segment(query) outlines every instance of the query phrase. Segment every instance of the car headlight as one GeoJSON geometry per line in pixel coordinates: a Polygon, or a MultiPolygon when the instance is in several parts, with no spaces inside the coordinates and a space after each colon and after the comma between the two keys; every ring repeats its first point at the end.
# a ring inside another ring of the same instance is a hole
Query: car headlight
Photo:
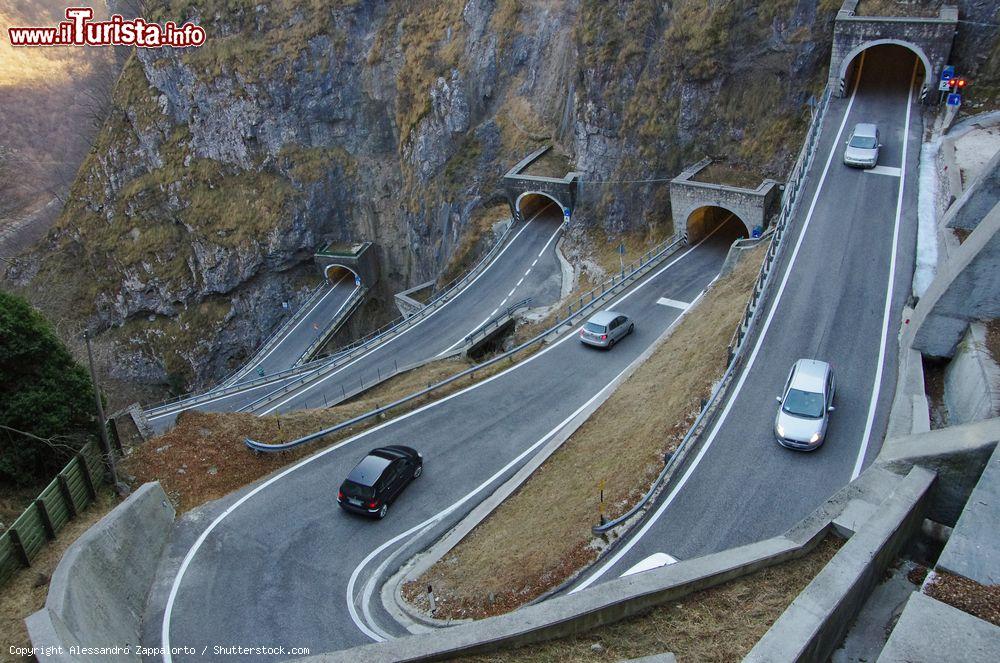
{"type": "Polygon", "coordinates": [[[780,424],[776,426],[776,430],[777,434],[781,437],[784,437],[785,433],[785,432],[783,428],[780,424]]]}
{"type": "Polygon", "coordinates": [[[819,432],[815,432],[810,438],[810,443],[818,443],[821,438],[821,436],[819,432]]]}

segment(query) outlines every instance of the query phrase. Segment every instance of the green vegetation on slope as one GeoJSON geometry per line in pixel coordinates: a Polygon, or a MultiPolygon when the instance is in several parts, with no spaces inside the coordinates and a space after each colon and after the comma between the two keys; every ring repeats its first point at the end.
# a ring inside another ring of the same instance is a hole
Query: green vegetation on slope
{"type": "Polygon", "coordinates": [[[0,480],[18,485],[34,485],[58,472],[75,450],[80,449],[97,430],[94,421],[94,392],[87,371],[76,362],[54,332],[50,324],[22,298],[0,290],[0,427],[0,480]]]}

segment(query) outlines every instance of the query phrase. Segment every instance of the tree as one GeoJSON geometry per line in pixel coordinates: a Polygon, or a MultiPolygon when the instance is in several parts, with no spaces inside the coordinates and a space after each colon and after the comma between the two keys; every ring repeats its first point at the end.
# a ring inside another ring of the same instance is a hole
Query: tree
{"type": "Polygon", "coordinates": [[[94,392],[87,371],[77,363],[43,316],[22,298],[0,290],[0,480],[22,485],[43,483],[64,466],[73,452],[95,437],[98,429],[93,414],[94,392]]]}

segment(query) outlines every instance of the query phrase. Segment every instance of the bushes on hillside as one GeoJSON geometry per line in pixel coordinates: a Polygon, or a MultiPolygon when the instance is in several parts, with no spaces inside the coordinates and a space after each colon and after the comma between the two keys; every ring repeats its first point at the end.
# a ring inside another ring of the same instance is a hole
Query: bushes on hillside
{"type": "Polygon", "coordinates": [[[97,434],[94,412],[94,391],[86,370],[76,362],[43,316],[22,298],[0,291],[0,427],[0,481],[22,485],[31,485],[47,481],[65,464],[72,453],[97,434]]]}

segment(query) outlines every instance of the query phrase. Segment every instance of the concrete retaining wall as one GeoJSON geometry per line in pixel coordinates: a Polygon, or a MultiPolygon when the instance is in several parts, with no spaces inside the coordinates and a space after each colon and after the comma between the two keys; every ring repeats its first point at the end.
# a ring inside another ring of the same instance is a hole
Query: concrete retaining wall
{"type": "Polygon", "coordinates": [[[159,483],[153,482],[144,485],[87,531],[68,548],[53,575],[44,607],[25,620],[33,647],[46,647],[57,653],[45,659],[55,661],[130,660],[139,661],[140,657],[133,652],[112,656],[86,657],[73,656],[68,652],[71,646],[96,647],[133,647],[139,643],[139,627],[146,601],[162,552],[171,532],[175,513],[159,483]]]}
{"type": "Polygon", "coordinates": [[[791,604],[745,658],[745,662],[798,661],[826,661],[842,640],[849,626],[869,595],[873,587],[881,581],[883,573],[907,540],[918,531],[924,516],[924,503],[935,477],[935,473],[915,466],[893,493],[855,534],[791,604]]]}
{"type": "Polygon", "coordinates": [[[980,323],[972,323],[957,348],[953,358],[945,370],[944,381],[944,399],[948,412],[948,420],[950,424],[961,424],[984,420],[1000,415],[1000,368],[990,355],[986,345],[986,327],[980,323]]]}
{"type": "Polygon", "coordinates": [[[887,439],[884,443],[877,460],[877,465],[895,472],[908,472],[913,466],[920,466],[938,473],[938,480],[932,493],[927,513],[930,519],[949,526],[955,525],[969,496],[977,483],[1000,438],[1000,419],[994,419],[902,437],[887,439]]]}

